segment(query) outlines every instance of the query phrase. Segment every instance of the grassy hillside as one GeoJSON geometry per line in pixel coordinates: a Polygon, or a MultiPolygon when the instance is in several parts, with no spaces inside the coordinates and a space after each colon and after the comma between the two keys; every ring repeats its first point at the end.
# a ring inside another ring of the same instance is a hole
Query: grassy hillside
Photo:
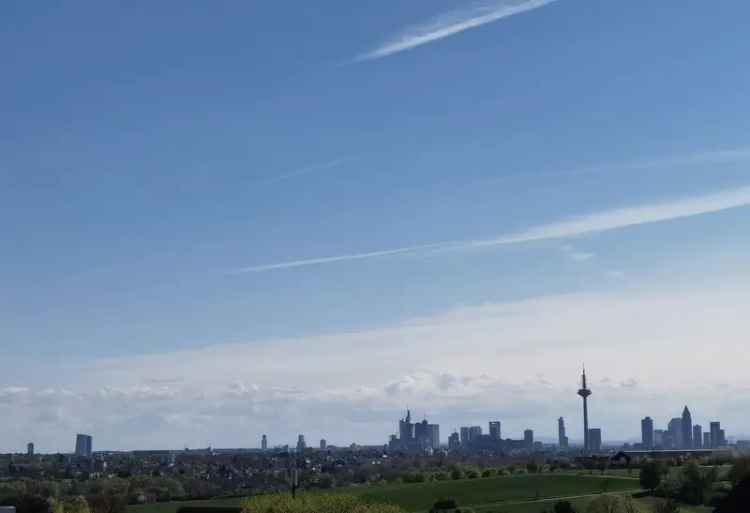
{"type": "Polygon", "coordinates": [[[427,511],[435,501],[441,498],[453,498],[462,506],[477,506],[517,502],[556,497],[595,494],[603,491],[614,492],[639,489],[639,483],[633,479],[610,478],[605,479],[594,477],[563,475],[522,475],[516,476],[470,480],[435,482],[364,489],[364,496],[380,502],[387,502],[400,506],[409,511],[427,511]]]}
{"type": "MultiPolygon", "coordinates": [[[[461,506],[472,506],[478,512],[501,511],[511,513],[534,513],[551,507],[552,502],[543,502],[532,504],[516,504],[524,501],[557,497],[597,494],[603,491],[614,492],[635,490],[639,488],[637,480],[612,477],[608,478],[568,475],[521,475],[495,478],[396,485],[352,487],[336,490],[347,493],[353,493],[374,501],[394,504],[412,512],[427,511],[436,500],[443,498],[452,498],[458,501],[461,506]]],[[[180,506],[192,504],[196,505],[235,506],[240,504],[241,499],[233,498],[210,501],[174,502],[129,507],[129,513],[175,513],[180,506]]],[[[576,502],[587,502],[586,497],[576,502]]]]}

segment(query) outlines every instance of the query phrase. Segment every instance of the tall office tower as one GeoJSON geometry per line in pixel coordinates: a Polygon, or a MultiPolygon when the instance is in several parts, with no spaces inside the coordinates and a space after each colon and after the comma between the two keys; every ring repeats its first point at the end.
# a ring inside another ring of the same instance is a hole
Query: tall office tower
{"type": "Polygon", "coordinates": [[[588,435],[589,441],[589,451],[594,452],[600,452],[602,445],[602,436],[600,428],[591,428],[588,435]]]}
{"type": "Polygon", "coordinates": [[[428,430],[428,423],[426,419],[421,422],[417,422],[414,426],[414,439],[419,447],[423,449],[429,447],[430,445],[428,430]]]}
{"type": "Polygon", "coordinates": [[[265,434],[262,435],[261,444],[261,450],[265,451],[269,448],[268,447],[267,435],[265,434]]]}
{"type": "Polygon", "coordinates": [[[326,439],[321,439],[320,442],[320,446],[319,444],[320,450],[322,450],[323,451],[327,449],[327,443],[326,439]]]}
{"type": "Polygon", "coordinates": [[[407,443],[411,442],[414,438],[414,425],[411,420],[410,410],[407,409],[407,413],[405,418],[399,421],[399,438],[402,443],[407,443]]]}
{"type": "Polygon", "coordinates": [[[694,425],[693,428],[693,448],[698,449],[702,449],[703,434],[702,425],[694,425]]]}
{"type": "Polygon", "coordinates": [[[726,436],[725,431],[724,429],[720,429],[719,432],[719,442],[717,447],[725,447],[727,444],[726,436]]]}
{"type": "Polygon", "coordinates": [[[470,438],[469,427],[461,427],[460,430],[460,443],[465,446],[469,444],[470,438]]]}
{"type": "Polygon", "coordinates": [[[296,447],[298,452],[304,452],[307,446],[306,445],[305,439],[303,434],[299,434],[298,437],[297,445],[296,447]]]}
{"type": "Polygon", "coordinates": [[[459,448],[461,444],[460,439],[458,432],[454,432],[449,436],[448,441],[449,450],[450,449],[455,449],[459,448]]]}
{"type": "Polygon", "coordinates": [[[648,416],[641,420],[642,444],[645,449],[654,449],[654,433],[653,420],[648,416]]]}
{"type": "Polygon", "coordinates": [[[710,448],[718,448],[720,440],[720,431],[721,429],[720,422],[716,421],[710,422],[710,448]]]}
{"type": "Polygon", "coordinates": [[[564,419],[563,417],[558,417],[558,442],[559,448],[564,449],[568,448],[568,438],[566,435],[566,431],[564,419]]]}
{"type": "Polygon", "coordinates": [[[674,418],[670,420],[668,425],[669,443],[665,449],[679,449],[683,447],[682,438],[682,418],[674,418]]]}
{"type": "Polygon", "coordinates": [[[656,448],[664,448],[665,446],[665,439],[664,441],[665,432],[664,430],[656,429],[653,433],[654,437],[653,441],[655,449],[656,448]]]}
{"type": "Polygon", "coordinates": [[[707,431],[703,433],[703,448],[706,449],[710,449],[711,447],[711,432],[707,431]]]}
{"type": "Polygon", "coordinates": [[[489,434],[492,439],[497,440],[501,439],[501,421],[489,421],[489,434]]]}
{"type": "Polygon", "coordinates": [[[584,451],[585,453],[589,451],[589,427],[587,403],[587,399],[593,393],[587,387],[586,380],[585,367],[582,374],[582,387],[578,391],[578,395],[582,397],[583,401],[583,409],[584,431],[584,451]]]}
{"type": "Polygon", "coordinates": [[[472,441],[478,440],[482,435],[482,430],[481,426],[471,426],[469,429],[469,440],[472,441]]]}
{"type": "Polygon", "coordinates": [[[92,436],[83,434],[78,434],[76,437],[75,455],[80,457],[91,458],[93,453],[92,448],[92,436]]]}
{"type": "Polygon", "coordinates": [[[534,444],[534,434],[533,430],[527,428],[524,432],[524,446],[528,449],[532,449],[534,444]]]}
{"type": "Polygon", "coordinates": [[[27,455],[29,456],[33,456],[35,451],[35,448],[34,443],[28,443],[27,446],[27,455]]]}
{"type": "Polygon", "coordinates": [[[685,406],[682,415],[681,438],[682,445],[679,448],[690,449],[693,447],[692,439],[693,441],[692,432],[693,426],[691,414],[687,406],[685,406]]]}
{"type": "Polygon", "coordinates": [[[428,424],[428,438],[430,442],[430,447],[435,450],[440,449],[440,432],[438,424],[428,424]]]}

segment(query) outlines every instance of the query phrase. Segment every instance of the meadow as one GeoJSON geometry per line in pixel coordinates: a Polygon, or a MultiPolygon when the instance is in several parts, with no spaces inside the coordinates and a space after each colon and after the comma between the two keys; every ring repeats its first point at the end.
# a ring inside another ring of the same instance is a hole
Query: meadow
{"type": "MultiPolygon", "coordinates": [[[[551,509],[555,499],[561,497],[576,497],[575,502],[584,503],[599,493],[633,492],[640,488],[638,481],[632,478],[542,474],[538,475],[527,475],[408,484],[338,488],[336,492],[356,494],[373,501],[394,504],[410,512],[423,512],[428,510],[435,501],[444,498],[453,498],[463,507],[469,506],[479,513],[501,512],[506,513],[534,513],[551,509]]],[[[242,498],[231,498],[206,501],[175,502],[130,506],[127,513],[174,513],[183,505],[216,506],[240,506],[242,498]]]]}

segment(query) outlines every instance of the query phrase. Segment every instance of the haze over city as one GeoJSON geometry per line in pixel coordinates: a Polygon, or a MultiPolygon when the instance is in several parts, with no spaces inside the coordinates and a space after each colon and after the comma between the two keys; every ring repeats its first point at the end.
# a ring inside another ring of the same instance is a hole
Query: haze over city
{"type": "Polygon", "coordinates": [[[19,452],[32,440],[38,452],[72,452],[76,433],[93,434],[96,450],[258,446],[263,433],[275,444],[294,444],[299,433],[334,444],[385,444],[406,410],[440,424],[444,443],[453,429],[502,419],[503,432],[521,440],[529,428],[541,439],[557,440],[558,417],[564,417],[571,440],[582,442],[580,371],[585,362],[590,385],[589,416],[608,441],[640,442],[642,417],[650,416],[661,429],[688,404],[695,424],[719,420],[733,438],[749,437],[750,381],[747,371],[750,204],[750,109],[746,2],[586,2],[578,0],[331,2],[160,5],[15,4],[0,15],[0,52],[7,80],[0,81],[0,207],[3,232],[0,307],[0,452],[19,452]]]}

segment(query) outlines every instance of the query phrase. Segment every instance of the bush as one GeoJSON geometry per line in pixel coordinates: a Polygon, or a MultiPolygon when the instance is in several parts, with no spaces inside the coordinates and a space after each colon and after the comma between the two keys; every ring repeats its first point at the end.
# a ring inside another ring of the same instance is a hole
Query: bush
{"type": "Polygon", "coordinates": [[[586,513],[644,513],[642,507],[631,498],[617,495],[605,495],[597,498],[590,503],[586,509],[586,513]]]}
{"type": "Polygon", "coordinates": [[[659,461],[651,460],[643,464],[639,477],[641,486],[645,489],[649,490],[653,493],[660,485],[663,477],[667,471],[666,467],[659,461]]]}
{"type": "Polygon", "coordinates": [[[269,495],[259,496],[244,501],[242,513],[405,513],[398,507],[385,504],[370,504],[355,496],[334,494],[308,494],[294,499],[286,494],[273,494],[269,495]]]}
{"type": "Polygon", "coordinates": [[[576,513],[571,503],[565,500],[562,500],[555,503],[553,510],[554,513],[576,513]]]}

